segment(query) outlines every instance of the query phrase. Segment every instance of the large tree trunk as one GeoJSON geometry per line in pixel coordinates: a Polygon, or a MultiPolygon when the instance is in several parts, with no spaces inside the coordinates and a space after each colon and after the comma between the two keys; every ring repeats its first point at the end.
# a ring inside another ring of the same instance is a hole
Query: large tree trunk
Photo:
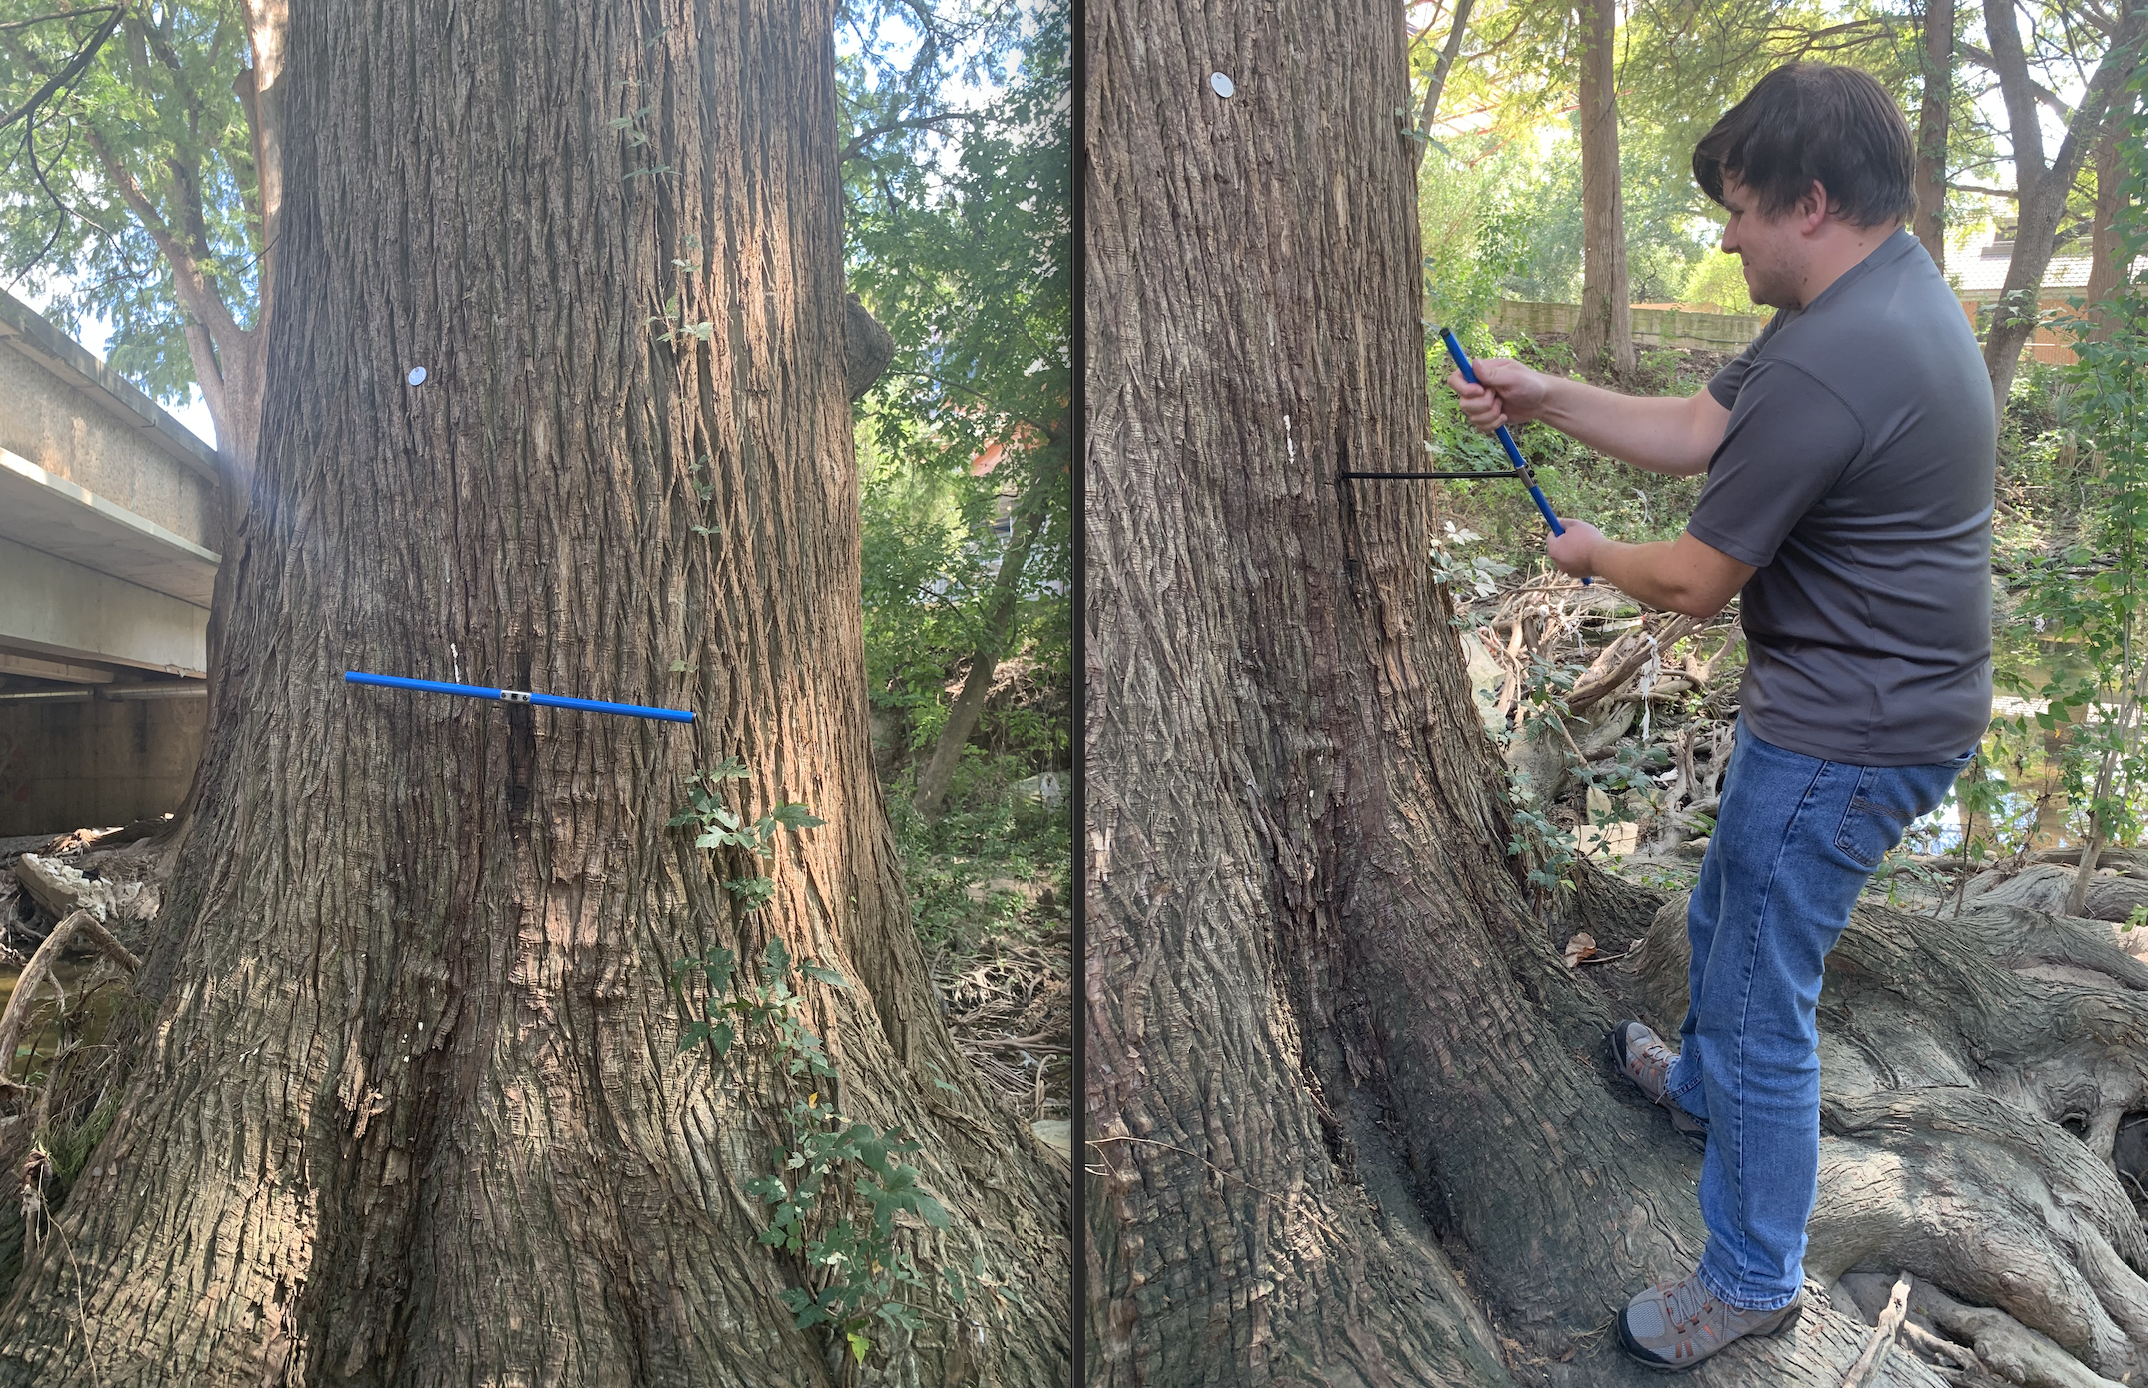
{"type": "Polygon", "coordinates": [[[751,957],[772,937],[842,973],[851,988],[810,987],[809,1015],[841,1074],[822,1088],[853,1118],[915,1135],[924,1183],[954,1212],[951,1229],[906,1232],[929,1279],[914,1344],[875,1329],[874,1378],[900,1384],[1065,1382],[1065,1169],[990,1099],[948,1039],[914,941],[869,757],[858,595],[857,496],[847,401],[831,7],[481,3],[423,23],[415,11],[332,2],[298,7],[290,37],[285,222],[260,455],[228,638],[230,702],[206,755],[202,806],[141,975],[155,1018],[110,1131],[0,1311],[0,1383],[819,1384],[842,1380],[842,1347],[794,1326],[777,1293],[807,1283],[804,1258],[756,1242],[769,1208],[746,1184],[778,1165],[781,1077],[742,1051],[720,1084],[680,1042],[667,965],[719,942],[751,957]],[[687,773],[736,753],[752,768],[746,803],[808,802],[828,826],[782,837],[768,910],[736,916],[709,856],[665,820],[686,800],[687,773]],[[346,667],[697,708],[692,727],[352,688],[346,667]],[[685,323],[713,322],[708,342],[655,340],[670,293],[685,323]],[[981,1269],[1020,1297],[977,1288],[957,1307],[939,1273],[981,1269]]]}
{"type": "Polygon", "coordinates": [[[1630,287],[1624,234],[1615,77],[1616,0],[1581,0],[1577,15],[1584,31],[1579,80],[1583,208],[1584,282],[1574,345],[1578,363],[1585,372],[1599,372],[1607,363],[1619,376],[1631,373],[1637,365],[1631,325],[1630,287]]]}
{"type": "Polygon", "coordinates": [[[1995,411],[2002,414],[2021,352],[2036,328],[2042,286],[2066,202],[2083,159],[2099,133],[2108,107],[2124,88],[2142,58],[2142,39],[2148,28],[2148,9],[2123,7],[2108,46],[2073,113],[2058,152],[2046,167],[2035,96],[2016,19],[2014,0],[1985,0],[1986,29],[2007,112],[2018,199],[2018,224],[2010,263],[1986,338],[1984,355],[1994,392],[1995,411]]]}
{"type": "Polygon", "coordinates": [[[1917,205],[1914,232],[1934,263],[1944,273],[1946,252],[1944,214],[1950,110],[1953,92],[1955,29],[1955,0],[1926,0],[1922,22],[1922,87],[1917,135],[1915,193],[1917,205]]]}
{"type": "MultiPolygon", "coordinates": [[[[1426,573],[1430,499],[1423,485],[1337,480],[1342,470],[1395,467],[1421,451],[1425,345],[1410,291],[1419,262],[1409,145],[1386,120],[1407,87],[1399,13],[1390,6],[1281,0],[1256,40],[1211,9],[1119,2],[1089,9],[1086,556],[1087,1331],[1093,1385],[1620,1385],[1662,1381],[1619,1354],[1610,1320],[1638,1288],[1691,1269],[1704,1239],[1693,1191],[1699,1160],[1603,1057],[1612,1003],[1556,953],[1574,923],[1609,941],[1644,934],[1655,900],[1586,870],[1570,911],[1548,920],[1512,860],[1498,764],[1474,714],[1448,604],[1426,573]],[[1214,67],[1232,75],[1238,96],[1221,102],[1201,80],[1214,67]]],[[[1839,1386],[1866,1333],[1820,1298],[1792,1333],[1729,1352],[1691,1375],[1695,1384],[1839,1386]]],[[[1898,1353],[1875,1382],[1938,1385],[1938,1375],[1898,1353]]],[[[1857,1249],[1855,1261],[1906,1266],[1908,1251],[1882,1238],[1857,1249]]]]}

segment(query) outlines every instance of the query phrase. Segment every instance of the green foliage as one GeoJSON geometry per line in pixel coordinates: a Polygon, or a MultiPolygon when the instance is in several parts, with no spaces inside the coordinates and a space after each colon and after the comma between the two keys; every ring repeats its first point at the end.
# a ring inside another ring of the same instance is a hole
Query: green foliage
{"type": "MultiPolygon", "coordinates": [[[[92,316],[111,321],[108,364],[164,403],[184,403],[196,378],[167,247],[184,244],[208,287],[242,328],[251,326],[260,288],[261,226],[251,130],[234,88],[249,57],[243,12],[226,4],[168,4],[133,8],[76,82],[59,92],[19,129],[8,130],[6,164],[0,167],[0,275],[8,286],[59,287],[45,311],[71,333],[92,316]]],[[[0,0],[0,24],[59,14],[47,22],[0,30],[0,108],[13,109],[86,46],[108,11],[57,7],[38,0],[0,0]]]]}
{"type": "MultiPolygon", "coordinates": [[[[2016,532],[2001,553],[2009,574],[2012,641],[2001,640],[2013,675],[2047,705],[2042,711],[1996,721],[1985,752],[1992,769],[1977,795],[1995,808],[2023,798],[2023,790],[2003,774],[2009,764],[2025,772],[2051,744],[2075,835],[2124,843],[2138,838],[2148,817],[2148,750],[2139,734],[2144,696],[2148,698],[2148,278],[2135,271],[2099,306],[2076,301],[2061,322],[2076,337],[2074,363],[2050,373],[2027,371],[2026,402],[2009,401],[2008,437],[2024,471],[2078,496],[2077,525],[2049,534],[2016,532]]],[[[2148,194],[2148,114],[2136,107],[2128,110],[2133,138],[2121,141],[2129,190],[2136,202],[2148,194]]],[[[2137,222],[2122,229],[2122,265],[2148,249],[2148,233],[2137,222]]]]}
{"type": "Polygon", "coordinates": [[[1752,303],[1739,258],[1733,255],[1714,254],[1705,256],[1694,264],[1677,297],[1679,301],[1727,314],[1752,314],[1764,312],[1752,303]]]}
{"type": "MultiPolygon", "coordinates": [[[[1958,783],[1952,803],[1979,828],[1959,845],[1973,859],[2025,845],[2037,834],[2122,843],[2138,840],[2148,820],[2148,754],[2140,734],[2144,693],[2148,694],[2148,424],[2148,285],[2136,271],[2099,306],[2074,302],[2059,324],[2077,337],[2071,366],[2024,362],[2007,403],[2000,436],[2002,514],[1995,523],[1994,567],[2004,578],[2003,608],[1994,622],[1996,680],[2002,691],[2031,697],[2044,707],[1995,720],[1971,769],[1958,783]]],[[[2126,107],[2123,173],[2136,206],[2148,192],[2148,115],[2136,104],[2126,107]]],[[[2121,264],[2148,250],[2148,236],[2136,222],[2122,229],[2121,264]]]]}
{"type": "Polygon", "coordinates": [[[987,933],[1018,930],[1028,903],[1020,892],[993,889],[994,881],[1028,882],[1044,876],[1058,900],[1066,901],[1071,885],[1071,806],[1066,800],[1047,810],[1040,802],[1012,792],[1009,786],[1026,765],[1021,757],[979,757],[967,761],[948,812],[933,821],[912,808],[906,777],[891,785],[887,804],[912,904],[916,933],[929,950],[945,944],[962,953],[974,949],[987,933]]]}
{"type": "Polygon", "coordinates": [[[1420,169],[1418,207],[1425,271],[1425,302],[1435,324],[1462,329],[1484,322],[1530,256],[1533,232],[1546,215],[1542,204],[1527,195],[1528,164],[1515,149],[1472,164],[1436,148],[1429,150],[1420,169]]]}
{"type": "Polygon", "coordinates": [[[703,849],[741,848],[760,856],[772,856],[780,829],[806,829],[826,824],[802,804],[784,802],[754,820],[722,803],[722,785],[727,781],[745,779],[749,774],[743,763],[733,756],[715,769],[689,772],[689,805],[667,822],[667,827],[692,826],[698,830],[693,846],[703,849]]]}
{"type": "MultiPolygon", "coordinates": [[[[737,952],[721,944],[671,964],[670,987],[680,1013],[680,1052],[702,1049],[714,1075],[756,1061],[780,1089],[785,1134],[770,1156],[771,1169],[744,1182],[744,1190],[768,1206],[769,1224],[757,1234],[762,1245],[803,1256],[806,1283],[776,1293],[801,1330],[825,1325],[860,1365],[872,1353],[876,1336],[915,1332],[922,1324],[914,1299],[930,1289],[896,1221],[905,1214],[934,1229],[949,1228],[947,1209],[920,1183],[920,1171],[906,1159],[923,1149],[915,1138],[848,1118],[824,1097],[838,1084],[838,1071],[805,1014],[804,983],[845,990],[850,986],[840,973],[809,958],[795,963],[781,938],[766,943],[750,976],[740,968],[737,952]]],[[[692,773],[689,807],[671,821],[674,826],[732,825],[696,838],[697,848],[739,846],[761,851],[759,837],[738,840],[744,817],[716,798],[723,784],[749,774],[735,757],[712,771],[692,773]]],[[[801,805],[789,804],[761,816],[753,825],[807,828],[823,824],[801,805]]],[[[960,1304],[968,1290],[964,1275],[952,1267],[945,1272],[951,1296],[960,1304]]]]}
{"type": "Polygon", "coordinates": [[[1475,531],[1458,527],[1449,519],[1443,522],[1443,533],[1432,537],[1431,571],[1435,581],[1465,596],[1486,597],[1497,591],[1500,580],[1515,572],[1515,566],[1486,553],[1470,553],[1470,548],[1482,538],[1475,531]]]}
{"type": "MultiPolygon", "coordinates": [[[[1635,302],[1677,301],[1719,241],[1722,213],[1696,189],[1689,170],[1692,150],[1705,131],[1770,69],[1798,57],[1854,65],[1871,72],[1913,118],[1923,97],[1919,11],[1883,0],[1802,0],[1761,6],[1742,0],[1644,0],[1621,7],[1615,55],[1622,197],[1631,288],[1635,302]]],[[[1422,167],[1423,197],[1438,207],[1474,197],[1478,182],[1496,182],[1502,204],[1528,213],[1505,230],[1500,251],[1505,294],[1530,301],[1578,302],[1582,268],[1580,165],[1575,96],[1583,37],[1572,0],[1479,0],[1472,10],[1463,58],[1450,73],[1440,103],[1441,127],[1422,167]]],[[[1977,107],[1990,78],[1962,62],[1953,88],[1949,177],[1988,182],[1995,142],[1977,107]]],[[[1436,216],[1427,220],[1426,252],[1447,279],[1453,260],[1474,253],[1478,225],[1436,216]],[[1452,229],[1453,253],[1434,243],[1452,229]]],[[[2065,75],[2066,43],[2097,42],[2093,25],[2062,26],[2065,41],[2034,45],[2038,79],[2060,91],[2079,75],[2065,75]]],[[[1445,17],[1410,53],[1418,84],[1427,80],[1445,39],[1445,17]]],[[[1977,195],[1957,193],[1949,212],[1956,224],[1983,220],[1984,208],[1977,195]]],[[[1974,6],[1962,6],[1960,23],[1971,23],[1974,6]]]]}
{"type": "Polygon", "coordinates": [[[951,685],[976,653],[988,651],[1025,684],[1014,700],[989,706],[972,740],[1049,766],[1064,756],[1070,727],[1071,576],[1071,175],[1068,16],[1056,5],[1031,14],[1028,29],[995,28],[960,10],[920,43],[907,68],[869,44],[844,61],[846,104],[868,132],[907,120],[938,123],[891,131],[844,166],[851,283],[898,343],[895,361],[861,406],[857,432],[862,498],[865,621],[869,684],[876,707],[895,716],[904,750],[929,747],[946,721],[951,685]],[[916,66],[930,57],[952,66],[959,52],[996,86],[988,109],[934,115],[916,66]],[[1015,523],[999,516],[1003,505],[1042,517],[1020,573],[1006,572],[1015,523]],[[1016,603],[1011,631],[997,628],[1005,581],[1016,603]]]}
{"type": "MultiPolygon", "coordinates": [[[[1603,456],[1547,426],[1530,423],[1513,431],[1525,458],[1539,470],[1538,482],[1558,514],[1589,520],[1617,538],[1636,541],[1674,538],[1698,498],[1704,478],[1666,476],[1639,470],[1603,456]]],[[[1481,560],[1533,570],[1543,564],[1543,520],[1523,487],[1505,475],[1481,482],[1460,481],[1438,484],[1448,519],[1474,537],[1470,543],[1442,540],[1434,565],[1475,564],[1481,560]]],[[[1469,428],[1445,379],[1454,368],[1436,337],[1428,344],[1427,371],[1430,394],[1429,434],[1441,469],[1499,470],[1509,466],[1497,443],[1469,428]]],[[[1694,393],[1712,373],[1713,358],[1644,348],[1631,390],[1637,393],[1694,393]]],[[[1571,357],[1524,337],[1499,341],[1481,326],[1460,335],[1472,355],[1513,357],[1541,370],[1571,371],[1571,357]]]]}
{"type": "Polygon", "coordinates": [[[1509,809],[1512,836],[1507,847],[1508,856],[1521,859],[1528,868],[1526,882],[1543,899],[1576,889],[1571,875],[1579,856],[1578,839],[1572,832],[1555,822],[1525,791],[1517,787],[1510,793],[1502,792],[1509,809]]]}
{"type": "MultiPolygon", "coordinates": [[[[909,1298],[928,1287],[911,1254],[899,1245],[897,1215],[909,1214],[934,1229],[950,1225],[948,1211],[920,1184],[920,1171],[905,1160],[923,1145],[904,1134],[848,1119],[822,1096],[838,1076],[818,1035],[807,1026],[788,951],[779,939],[768,942],[752,982],[738,972],[735,953],[721,946],[672,965],[672,985],[685,1017],[680,1050],[706,1047],[713,1067],[728,1066],[736,1048],[748,1048],[768,1062],[786,1088],[784,1115],[787,1137],[773,1152],[773,1170],[745,1181],[744,1190],[770,1206],[768,1226],[757,1234],[762,1245],[804,1255],[809,1283],[777,1293],[801,1330],[826,1324],[860,1363],[871,1352],[874,1322],[912,1333],[922,1324],[909,1298]],[[700,1016],[695,1015],[687,984],[698,973],[700,1016]]],[[[807,980],[836,988],[849,987],[839,973],[806,959],[797,969],[807,980]]],[[[964,1283],[952,1270],[948,1279],[958,1298],[964,1283]]]]}

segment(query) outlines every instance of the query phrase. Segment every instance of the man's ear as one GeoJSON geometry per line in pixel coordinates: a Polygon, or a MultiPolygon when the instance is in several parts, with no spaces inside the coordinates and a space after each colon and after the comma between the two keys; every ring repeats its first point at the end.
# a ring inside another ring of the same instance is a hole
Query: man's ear
{"type": "Polygon", "coordinates": [[[1805,235],[1815,234],[1825,223],[1829,214],[1830,197],[1824,185],[1814,178],[1806,192],[1798,201],[1792,210],[1799,223],[1799,228],[1805,235]]]}

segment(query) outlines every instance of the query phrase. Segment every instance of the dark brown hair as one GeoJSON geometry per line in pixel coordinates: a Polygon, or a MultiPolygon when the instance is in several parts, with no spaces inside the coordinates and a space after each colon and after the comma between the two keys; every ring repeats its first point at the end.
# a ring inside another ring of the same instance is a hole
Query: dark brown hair
{"type": "Polygon", "coordinates": [[[1740,102],[1721,117],[1695,147],[1691,166],[1698,184],[1711,200],[1722,204],[1724,177],[1729,174],[1754,194],[1761,215],[1773,219],[1789,209],[1818,181],[1828,196],[1828,213],[1861,228],[1912,216],[1915,209],[1913,139],[1901,111],[1873,77],[1852,67],[1800,62],[1785,65],[1764,76],[1740,102]]]}

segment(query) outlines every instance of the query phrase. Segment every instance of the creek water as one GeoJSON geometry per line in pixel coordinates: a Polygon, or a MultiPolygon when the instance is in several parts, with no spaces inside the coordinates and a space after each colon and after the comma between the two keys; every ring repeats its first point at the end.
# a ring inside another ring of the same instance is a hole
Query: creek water
{"type": "MultiPolygon", "coordinates": [[[[109,969],[100,971],[96,956],[62,957],[53,970],[52,978],[40,987],[40,996],[34,1000],[39,1010],[20,1036],[14,1057],[8,1057],[9,1073],[19,1078],[26,1070],[35,1069],[37,1058],[53,1056],[61,1041],[60,1020],[52,1005],[55,1000],[53,981],[65,994],[67,1011],[72,1014],[85,1005],[85,992],[101,972],[106,985],[88,993],[86,1026],[92,1035],[101,1030],[117,1003],[121,990],[109,969]]],[[[11,1003],[26,960],[0,969],[0,1013],[11,1003]]],[[[77,1026],[78,1036],[84,1028],[77,1026]]]]}

